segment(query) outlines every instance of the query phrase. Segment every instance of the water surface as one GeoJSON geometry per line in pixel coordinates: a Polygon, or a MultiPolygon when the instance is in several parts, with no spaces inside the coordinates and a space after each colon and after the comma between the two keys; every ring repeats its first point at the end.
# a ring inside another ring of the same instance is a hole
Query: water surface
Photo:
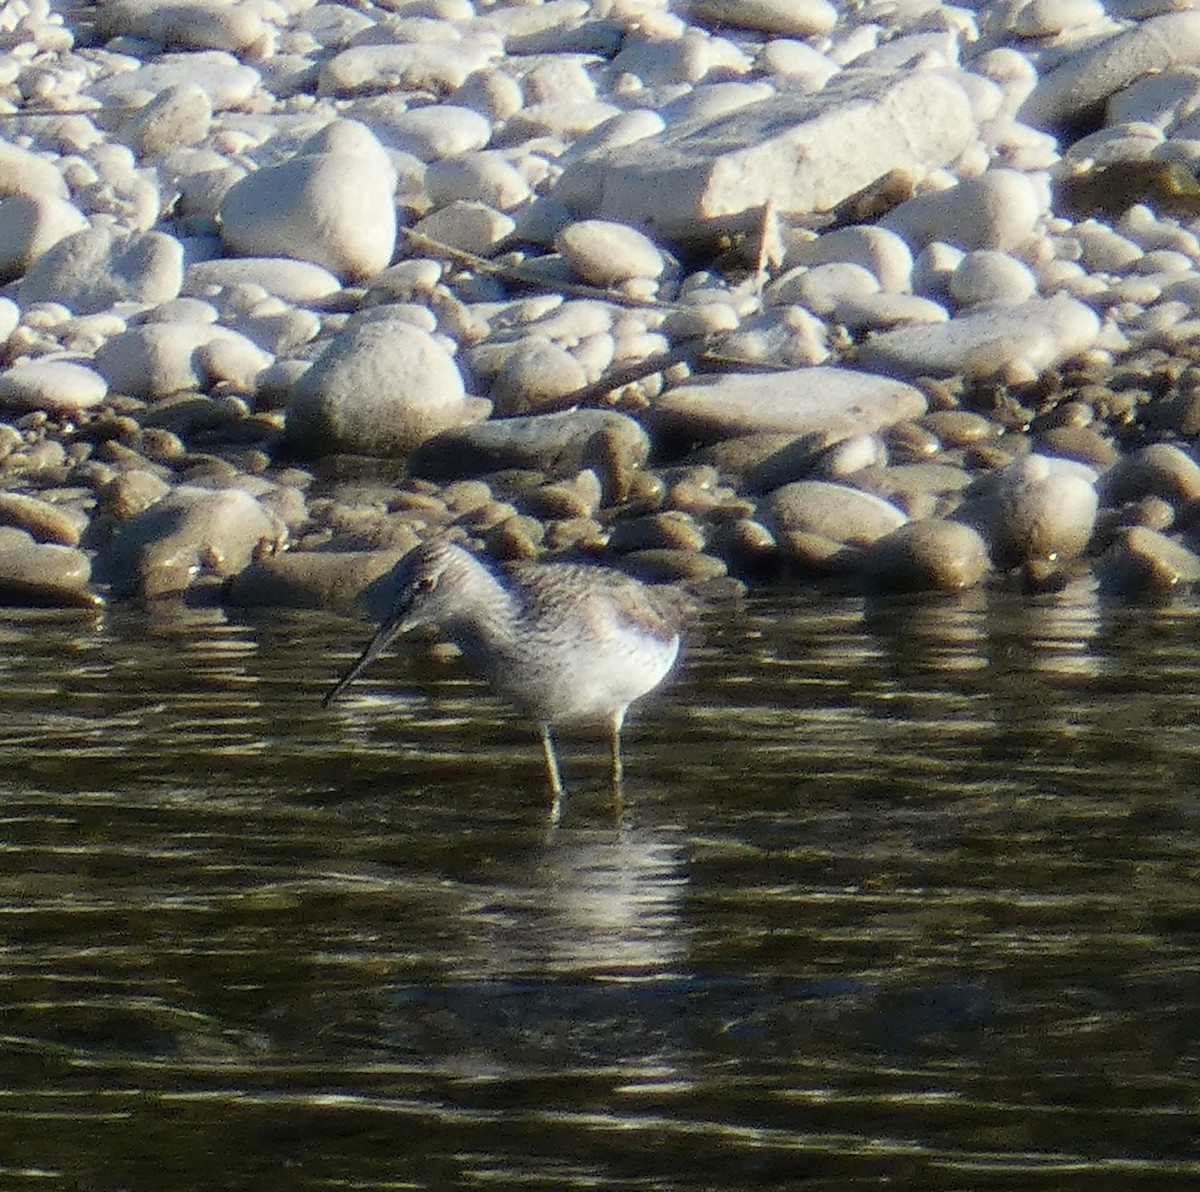
{"type": "Polygon", "coordinates": [[[243,619],[215,610],[116,611],[95,619],[11,612],[0,628],[0,1187],[97,1190],[491,1188],[745,1189],[1115,1189],[1200,1187],[1197,1108],[1200,1085],[1200,684],[1198,608],[1109,607],[1086,588],[1034,599],[976,593],[961,600],[882,603],[779,592],[710,615],[673,685],[630,717],[625,822],[608,807],[604,740],[570,733],[560,743],[570,800],[554,833],[534,734],[461,670],[412,647],[380,663],[348,698],[324,712],[318,698],[362,644],[368,627],[341,618],[295,614],[243,619]]]}

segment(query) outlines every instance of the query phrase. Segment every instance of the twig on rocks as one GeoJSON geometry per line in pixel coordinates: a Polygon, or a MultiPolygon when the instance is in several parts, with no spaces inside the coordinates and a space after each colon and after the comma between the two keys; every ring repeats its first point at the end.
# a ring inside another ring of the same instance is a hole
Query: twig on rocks
{"type": "Polygon", "coordinates": [[[562,395],[551,402],[539,403],[538,413],[551,413],[594,403],[611,392],[661,372],[679,363],[695,363],[704,356],[712,336],[683,342],[667,352],[644,359],[628,366],[605,373],[596,382],[562,395]]]}
{"type": "Polygon", "coordinates": [[[422,234],[406,229],[404,233],[414,249],[464,265],[476,271],[510,281],[577,297],[594,299],[632,308],[673,309],[673,304],[651,299],[637,298],[615,291],[585,284],[548,279],[537,271],[518,264],[502,264],[443,243],[422,234]]]}

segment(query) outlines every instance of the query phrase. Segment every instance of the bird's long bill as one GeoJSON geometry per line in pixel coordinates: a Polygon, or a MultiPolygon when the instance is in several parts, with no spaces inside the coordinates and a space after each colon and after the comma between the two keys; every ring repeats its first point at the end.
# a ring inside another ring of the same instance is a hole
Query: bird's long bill
{"type": "Polygon", "coordinates": [[[368,644],[361,655],[325,696],[322,701],[322,707],[328,707],[336,697],[378,657],[403,630],[405,620],[401,617],[394,617],[385,622],[368,644]]]}

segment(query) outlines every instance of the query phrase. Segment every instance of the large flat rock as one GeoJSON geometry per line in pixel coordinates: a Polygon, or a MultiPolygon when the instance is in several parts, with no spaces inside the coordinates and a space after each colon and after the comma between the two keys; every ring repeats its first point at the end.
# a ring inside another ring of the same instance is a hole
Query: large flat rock
{"type": "Polygon", "coordinates": [[[646,226],[665,238],[687,240],[748,227],[770,199],[784,213],[824,212],[897,168],[921,174],[954,160],[976,132],[967,95],[950,77],[930,71],[893,76],[849,71],[818,93],[786,91],[707,122],[684,123],[619,149],[585,154],[566,167],[555,194],[579,213],[646,226]]]}
{"type": "Polygon", "coordinates": [[[943,323],[881,333],[866,340],[859,349],[859,364],[882,373],[903,377],[963,375],[982,378],[1007,373],[1013,377],[1032,379],[1057,364],[1091,348],[1101,329],[1100,319],[1090,307],[1061,293],[1049,299],[1035,298],[1021,303],[986,307],[943,323]]]}
{"type": "Polygon", "coordinates": [[[654,404],[653,419],[662,430],[696,440],[712,441],[766,432],[812,435],[829,445],[854,435],[871,434],[902,421],[919,417],[926,412],[926,399],[918,389],[906,383],[858,371],[833,367],[814,367],[771,373],[730,373],[698,377],[663,394],[654,404]]]}

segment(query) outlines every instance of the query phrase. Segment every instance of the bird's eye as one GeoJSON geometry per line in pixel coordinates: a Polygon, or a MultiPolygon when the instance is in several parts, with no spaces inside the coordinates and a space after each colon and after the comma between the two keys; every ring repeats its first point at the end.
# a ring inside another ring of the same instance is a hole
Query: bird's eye
{"type": "Polygon", "coordinates": [[[416,581],[416,589],[421,592],[430,592],[436,587],[437,581],[436,577],[431,575],[421,575],[416,581]]]}

